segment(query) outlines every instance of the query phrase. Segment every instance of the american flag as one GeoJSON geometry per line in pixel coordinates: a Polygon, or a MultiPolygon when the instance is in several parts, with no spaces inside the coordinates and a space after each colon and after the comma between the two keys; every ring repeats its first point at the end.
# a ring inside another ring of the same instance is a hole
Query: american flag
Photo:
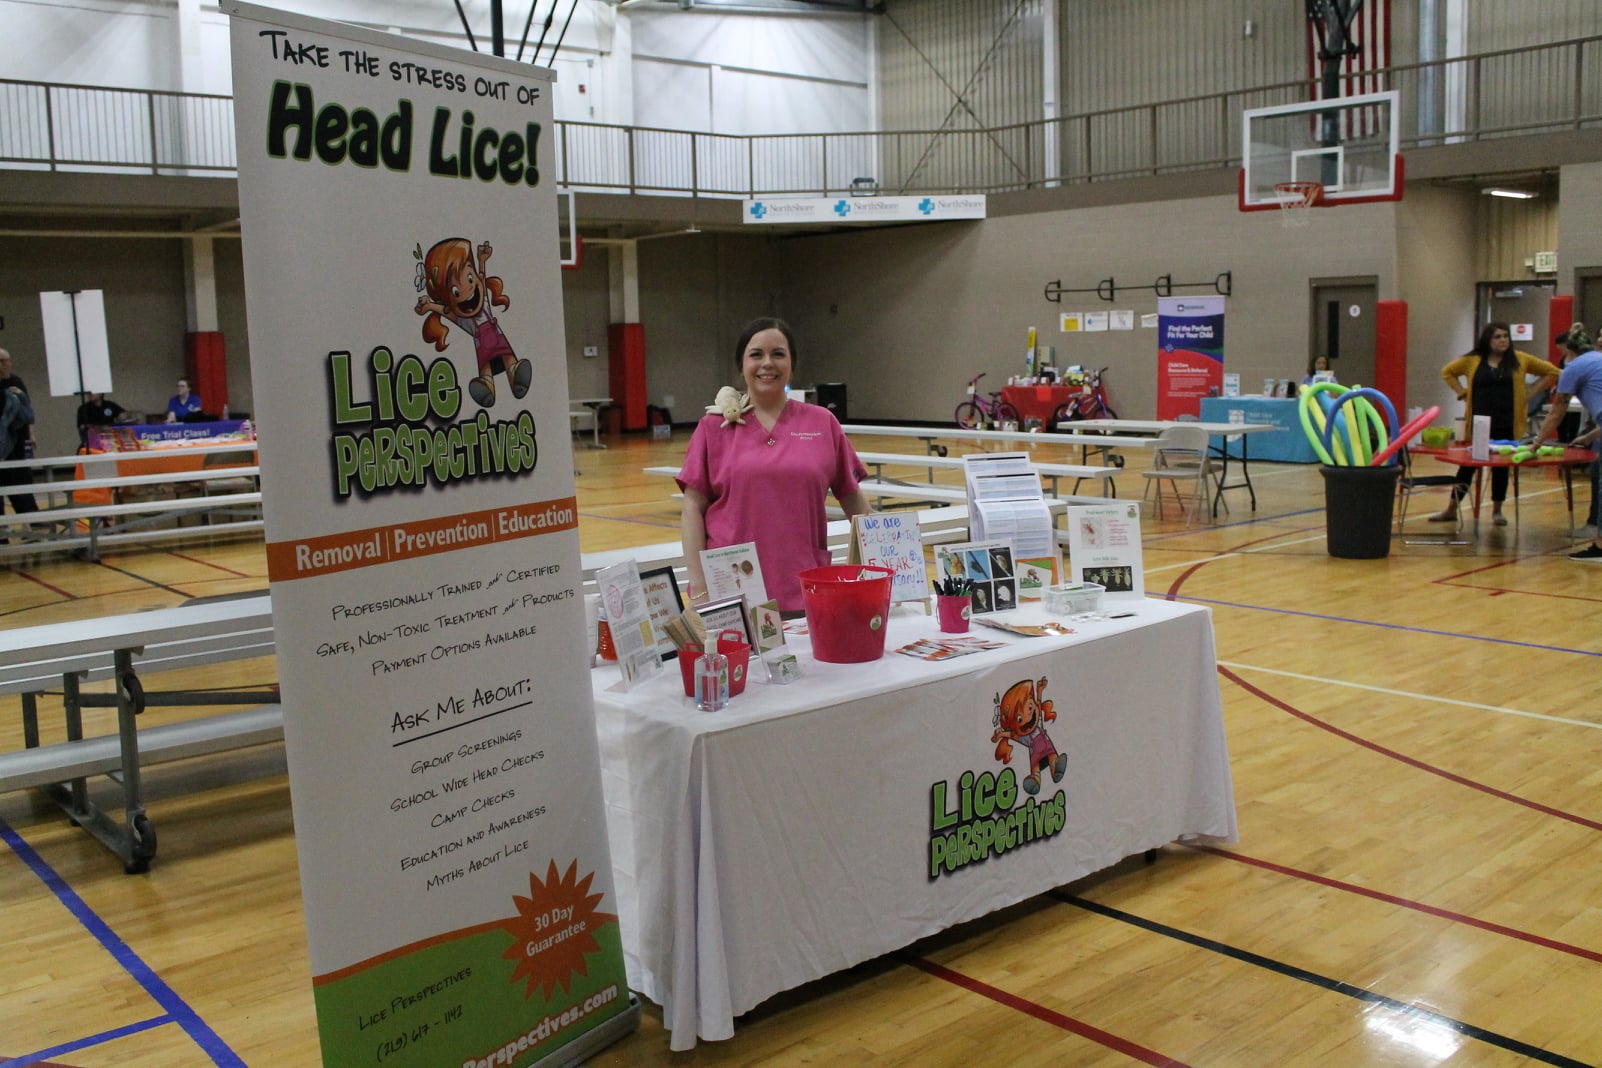
{"type": "MultiPolygon", "coordinates": [[[[1339,96],[1350,96],[1386,90],[1388,81],[1382,73],[1391,63],[1390,17],[1392,0],[1307,0],[1307,42],[1308,68],[1314,99],[1324,99],[1322,54],[1328,44],[1328,19],[1347,20],[1348,50],[1340,59],[1339,96]]],[[[1372,131],[1377,124],[1361,110],[1345,117],[1348,124],[1343,136],[1359,137],[1372,131]]]]}

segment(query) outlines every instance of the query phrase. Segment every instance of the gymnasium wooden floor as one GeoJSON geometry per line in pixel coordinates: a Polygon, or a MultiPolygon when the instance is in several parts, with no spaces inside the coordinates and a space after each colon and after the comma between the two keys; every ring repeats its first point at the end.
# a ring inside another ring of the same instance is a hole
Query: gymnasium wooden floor
{"type": "MultiPolygon", "coordinates": [[[[1561,491],[1545,476],[1525,480],[1521,531],[1483,526],[1471,548],[1407,547],[1380,561],[1336,561],[1325,552],[1321,482],[1316,468],[1257,464],[1258,510],[1232,492],[1233,514],[1212,525],[1147,522],[1146,591],[1211,607],[1241,830],[1240,844],[1211,850],[1169,846],[1151,866],[1135,861],[772,1001],[740,1021],[734,1039],[672,1056],[653,1005],[640,1031],[592,1058],[591,1065],[1128,1065],[1265,1066],[1602,1064],[1602,566],[1569,562],[1561,491]]],[[[280,746],[148,771],[147,801],[161,839],[150,873],[137,877],[31,794],[0,795],[0,1068],[37,1062],[72,1066],[317,1065],[318,1053],[288,792],[280,746]]],[[[0,569],[0,627],[93,617],[267,585],[260,543],[198,541],[84,563],[44,557],[0,569]]],[[[639,472],[682,456],[684,432],[672,442],[616,441],[606,453],[576,448],[582,543],[587,551],[676,538],[671,483],[639,472]]],[[[159,680],[159,685],[272,683],[274,664],[258,660],[159,680]]],[[[0,746],[21,746],[15,698],[0,706],[0,746]]],[[[1066,448],[1041,446],[1041,460],[1071,461],[1066,448]]],[[[1117,483],[1124,496],[1143,488],[1133,470],[1117,483]]],[[[889,438],[859,448],[907,451],[889,438]]]]}

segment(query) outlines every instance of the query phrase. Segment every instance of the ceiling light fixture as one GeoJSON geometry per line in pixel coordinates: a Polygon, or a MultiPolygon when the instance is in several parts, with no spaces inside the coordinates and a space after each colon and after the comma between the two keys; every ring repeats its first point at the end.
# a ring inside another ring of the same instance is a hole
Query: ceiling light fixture
{"type": "Polygon", "coordinates": [[[1486,195],[1512,199],[1525,200],[1534,199],[1539,195],[1537,192],[1499,187],[1494,187],[1481,190],[1486,195]]]}

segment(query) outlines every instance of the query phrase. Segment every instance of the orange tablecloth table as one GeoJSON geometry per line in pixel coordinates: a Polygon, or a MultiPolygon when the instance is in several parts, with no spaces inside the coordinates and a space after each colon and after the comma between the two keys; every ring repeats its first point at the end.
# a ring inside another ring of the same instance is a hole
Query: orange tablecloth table
{"type": "MultiPolygon", "coordinates": [[[[214,443],[198,442],[194,445],[172,445],[126,453],[116,453],[115,472],[117,476],[188,473],[204,470],[211,454],[197,452],[203,445],[214,443]]],[[[103,504],[120,503],[120,491],[111,489],[87,489],[73,492],[74,504],[103,504]]],[[[256,465],[257,452],[253,449],[248,452],[224,453],[222,458],[212,461],[211,466],[221,469],[256,465]]],[[[95,478],[107,475],[104,464],[93,464],[95,478]]],[[[80,463],[75,469],[75,477],[81,480],[86,477],[84,464],[80,463]]],[[[88,450],[89,455],[106,455],[99,450],[88,450]]],[[[203,483],[190,483],[201,493],[203,483]]]]}

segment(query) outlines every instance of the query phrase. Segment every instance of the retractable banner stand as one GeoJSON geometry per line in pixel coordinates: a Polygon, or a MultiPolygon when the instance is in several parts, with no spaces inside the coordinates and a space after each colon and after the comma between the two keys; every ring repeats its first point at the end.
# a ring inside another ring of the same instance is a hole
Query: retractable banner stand
{"type": "Polygon", "coordinates": [[[298,852],[323,1061],[328,1065],[509,1066],[573,1062],[636,1024],[626,985],[605,827],[589,677],[567,405],[548,71],[225,0],[232,36],[242,235],[269,566],[298,852]]]}
{"type": "Polygon", "coordinates": [[[1210,395],[1217,396],[1222,392],[1224,349],[1224,297],[1166,297],[1158,299],[1158,343],[1157,418],[1166,420],[1199,415],[1201,399],[1210,395]]]}

